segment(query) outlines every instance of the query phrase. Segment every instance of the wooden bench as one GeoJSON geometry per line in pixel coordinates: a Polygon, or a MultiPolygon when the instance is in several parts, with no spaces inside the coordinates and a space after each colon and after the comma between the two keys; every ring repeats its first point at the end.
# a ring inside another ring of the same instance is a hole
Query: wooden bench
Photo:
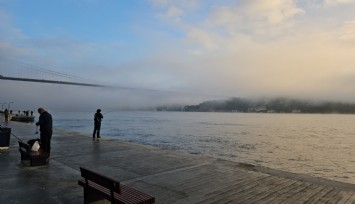
{"type": "Polygon", "coordinates": [[[112,203],[129,204],[149,204],[155,202],[155,198],[151,196],[129,187],[121,184],[119,182],[107,177],[100,174],[84,168],[80,167],[82,179],[78,181],[78,184],[84,187],[84,203],[88,203],[93,202],[100,200],[107,199],[112,203]]]}
{"type": "Polygon", "coordinates": [[[29,160],[30,162],[30,166],[35,166],[46,165],[47,163],[47,153],[43,152],[42,150],[36,151],[31,151],[31,148],[29,144],[24,143],[20,141],[18,141],[19,145],[19,150],[21,154],[21,160],[29,160]]]}

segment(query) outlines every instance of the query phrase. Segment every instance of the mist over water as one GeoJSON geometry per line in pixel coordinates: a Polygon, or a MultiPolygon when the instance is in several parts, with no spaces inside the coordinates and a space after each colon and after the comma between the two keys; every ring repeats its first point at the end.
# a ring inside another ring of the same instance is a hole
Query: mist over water
{"type": "MultiPolygon", "coordinates": [[[[185,112],[173,112],[123,111],[117,112],[104,113],[104,119],[102,123],[101,134],[103,138],[111,138],[123,141],[128,141],[152,145],[162,148],[184,151],[189,153],[206,155],[227,160],[263,166],[296,173],[301,173],[355,184],[355,148],[355,125],[355,115],[323,114],[268,114],[246,113],[207,113],[185,112]]],[[[92,134],[93,126],[93,112],[59,112],[53,114],[55,128],[59,128],[92,134]]]]}

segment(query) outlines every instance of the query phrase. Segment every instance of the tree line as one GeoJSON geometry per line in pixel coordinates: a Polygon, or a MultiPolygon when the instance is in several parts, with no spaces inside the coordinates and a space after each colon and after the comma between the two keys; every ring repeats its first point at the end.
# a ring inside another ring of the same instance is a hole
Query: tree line
{"type": "Polygon", "coordinates": [[[351,114],[355,113],[355,103],[333,102],[322,102],[318,101],[318,102],[285,98],[263,99],[232,98],[227,100],[220,100],[206,101],[196,105],[187,105],[179,108],[175,106],[170,108],[165,109],[168,111],[171,110],[177,110],[193,112],[266,112],[273,113],[271,112],[280,113],[334,113],[351,114]]]}

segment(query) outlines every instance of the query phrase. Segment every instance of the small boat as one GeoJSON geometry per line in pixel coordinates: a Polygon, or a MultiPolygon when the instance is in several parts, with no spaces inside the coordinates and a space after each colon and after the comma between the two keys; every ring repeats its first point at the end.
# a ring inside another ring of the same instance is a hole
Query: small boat
{"type": "Polygon", "coordinates": [[[11,117],[11,121],[26,122],[34,122],[34,118],[36,117],[32,116],[19,115],[15,115],[11,117]]]}

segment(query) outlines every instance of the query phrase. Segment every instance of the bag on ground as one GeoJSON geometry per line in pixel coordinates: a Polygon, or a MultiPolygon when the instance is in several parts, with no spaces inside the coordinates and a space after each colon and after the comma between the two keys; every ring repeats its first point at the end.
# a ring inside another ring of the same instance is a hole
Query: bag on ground
{"type": "Polygon", "coordinates": [[[31,151],[38,151],[40,147],[40,139],[32,139],[28,141],[27,144],[29,144],[31,148],[31,151]]]}
{"type": "Polygon", "coordinates": [[[32,151],[38,151],[40,147],[39,143],[40,142],[36,141],[35,142],[31,148],[32,151]]]}

